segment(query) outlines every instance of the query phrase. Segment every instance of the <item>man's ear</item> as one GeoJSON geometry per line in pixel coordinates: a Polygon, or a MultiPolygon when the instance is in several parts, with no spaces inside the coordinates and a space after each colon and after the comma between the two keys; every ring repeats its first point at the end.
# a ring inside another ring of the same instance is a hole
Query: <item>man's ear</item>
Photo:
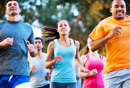
{"type": "Polygon", "coordinates": [[[112,13],[112,8],[110,8],[110,13],[112,13]]]}
{"type": "Polygon", "coordinates": [[[7,10],[5,10],[6,15],[7,14],[7,10]]]}
{"type": "Polygon", "coordinates": [[[21,13],[21,9],[19,9],[19,13],[21,13]]]}

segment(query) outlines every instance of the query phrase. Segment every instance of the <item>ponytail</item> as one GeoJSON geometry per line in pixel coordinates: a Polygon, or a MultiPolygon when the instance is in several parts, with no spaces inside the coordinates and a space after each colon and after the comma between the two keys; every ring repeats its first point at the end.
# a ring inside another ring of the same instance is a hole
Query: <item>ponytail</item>
{"type": "Polygon", "coordinates": [[[60,38],[59,34],[55,28],[43,27],[43,31],[42,31],[44,42],[42,43],[46,44],[50,44],[48,43],[52,41],[55,39],[59,39],[60,38]]]}
{"type": "Polygon", "coordinates": [[[89,49],[87,45],[85,45],[79,52],[79,54],[80,56],[85,55],[88,53],[89,53],[89,49]]]}

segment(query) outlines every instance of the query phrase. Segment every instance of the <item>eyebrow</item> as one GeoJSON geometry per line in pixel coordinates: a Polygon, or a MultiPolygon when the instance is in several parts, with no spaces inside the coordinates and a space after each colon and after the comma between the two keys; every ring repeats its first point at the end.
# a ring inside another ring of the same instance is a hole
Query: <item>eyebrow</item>
{"type": "Polygon", "coordinates": [[[11,3],[15,4],[19,4],[16,2],[8,2],[8,4],[13,4],[11,3]]]}

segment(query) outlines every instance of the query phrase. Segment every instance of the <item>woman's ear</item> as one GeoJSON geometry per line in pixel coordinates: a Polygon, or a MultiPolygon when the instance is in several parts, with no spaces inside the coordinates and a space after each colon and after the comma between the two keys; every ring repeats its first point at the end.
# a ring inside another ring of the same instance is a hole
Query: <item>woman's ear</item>
{"type": "Polygon", "coordinates": [[[71,27],[70,26],[69,31],[71,31],[71,27]]]}
{"type": "Polygon", "coordinates": [[[58,33],[58,28],[56,30],[58,33]]]}

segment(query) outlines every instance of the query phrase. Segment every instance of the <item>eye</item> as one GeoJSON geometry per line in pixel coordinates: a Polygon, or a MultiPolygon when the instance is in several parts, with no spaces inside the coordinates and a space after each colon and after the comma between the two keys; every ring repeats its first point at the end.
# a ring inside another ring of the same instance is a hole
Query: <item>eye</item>
{"type": "Polygon", "coordinates": [[[61,23],[60,27],[64,26],[62,25],[61,23]]]}
{"type": "Polygon", "coordinates": [[[14,3],[14,6],[17,6],[17,3],[14,3]]]}
{"type": "Polygon", "coordinates": [[[113,6],[116,8],[118,8],[118,5],[113,6]]]}
{"type": "Polygon", "coordinates": [[[67,24],[63,25],[66,26],[67,26],[67,24]]]}
{"type": "Polygon", "coordinates": [[[8,7],[11,7],[13,5],[10,3],[9,2],[8,7]]]}
{"type": "Polygon", "coordinates": [[[124,8],[124,5],[121,5],[121,8],[124,8]]]}

